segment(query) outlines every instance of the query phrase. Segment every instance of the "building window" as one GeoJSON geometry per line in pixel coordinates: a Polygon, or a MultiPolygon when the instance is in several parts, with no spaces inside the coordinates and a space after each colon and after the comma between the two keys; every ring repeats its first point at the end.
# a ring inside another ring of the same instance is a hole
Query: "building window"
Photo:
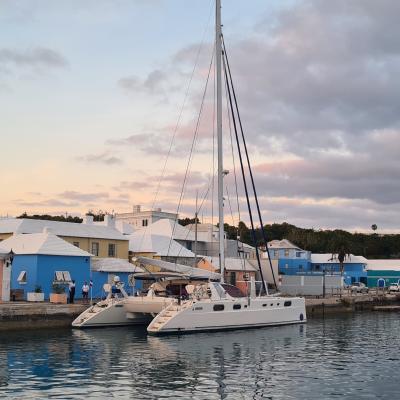
{"type": "Polygon", "coordinates": [[[230,276],[229,283],[234,286],[236,285],[236,273],[234,272],[230,272],[230,276]]]}
{"type": "Polygon", "coordinates": [[[315,271],[320,271],[321,267],[320,269],[320,265],[315,265],[315,271]]]}
{"type": "Polygon", "coordinates": [[[54,282],[57,283],[62,283],[71,282],[71,277],[69,271],[55,271],[54,276],[54,282]]]}
{"type": "Polygon", "coordinates": [[[142,226],[144,227],[148,226],[148,219],[144,219],[143,221],[142,219],[142,226]]]}
{"type": "Polygon", "coordinates": [[[284,255],[285,257],[289,257],[289,249],[285,249],[284,251],[284,255]]]}
{"type": "Polygon", "coordinates": [[[27,282],[27,275],[26,271],[21,271],[17,279],[18,283],[21,284],[26,284],[27,282]]]}
{"type": "Polygon", "coordinates": [[[297,253],[296,251],[296,257],[299,258],[301,257],[302,252],[298,251],[297,253]]]}
{"type": "Polygon", "coordinates": [[[274,250],[274,258],[279,258],[279,251],[278,250],[274,250]]]}
{"type": "Polygon", "coordinates": [[[303,265],[299,265],[298,269],[299,267],[299,271],[302,271],[303,269],[303,265]]]}
{"type": "Polygon", "coordinates": [[[80,248],[80,243],[78,242],[73,242],[73,245],[76,247],[80,248]]]}
{"type": "Polygon", "coordinates": [[[109,244],[108,247],[108,257],[115,257],[116,255],[116,245],[114,244],[109,244]]]}
{"type": "Polygon", "coordinates": [[[99,256],[99,243],[97,242],[92,242],[91,247],[91,253],[95,256],[99,256]]]}

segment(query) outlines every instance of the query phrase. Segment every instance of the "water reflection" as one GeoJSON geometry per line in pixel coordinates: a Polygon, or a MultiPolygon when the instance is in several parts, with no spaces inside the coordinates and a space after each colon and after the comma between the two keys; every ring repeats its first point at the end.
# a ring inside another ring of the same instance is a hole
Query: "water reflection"
{"type": "Polygon", "coordinates": [[[18,397],[102,398],[108,396],[123,398],[178,398],[209,399],[264,398],[279,399],[364,398],[397,398],[397,378],[400,361],[397,355],[399,322],[396,314],[364,314],[313,320],[306,325],[214,333],[205,333],[182,336],[148,337],[144,328],[116,328],[81,331],[75,330],[54,330],[8,334],[0,334],[0,395],[18,397]]]}

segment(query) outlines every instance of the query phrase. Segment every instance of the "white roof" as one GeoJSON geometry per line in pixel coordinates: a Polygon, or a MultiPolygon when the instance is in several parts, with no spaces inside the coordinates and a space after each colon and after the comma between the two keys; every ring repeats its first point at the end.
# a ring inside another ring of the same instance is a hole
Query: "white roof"
{"type": "Polygon", "coordinates": [[[167,238],[173,237],[173,239],[180,240],[194,241],[195,239],[194,229],[190,230],[171,219],[161,219],[137,231],[138,232],[144,232],[147,234],[159,235],[169,237],[167,238]]]}
{"type": "Polygon", "coordinates": [[[129,240],[129,250],[135,253],[154,253],[159,256],[186,257],[195,257],[194,253],[183,246],[174,240],[170,240],[170,238],[166,236],[151,234],[142,230],[140,230],[131,235],[128,236],[129,240]]]}
{"type": "Polygon", "coordinates": [[[288,240],[287,239],[284,239],[280,240],[273,240],[269,242],[268,243],[268,248],[275,249],[296,249],[301,250],[300,248],[292,243],[288,240]]]}
{"type": "Polygon", "coordinates": [[[144,265],[154,266],[158,267],[162,270],[165,271],[181,273],[189,277],[190,278],[218,280],[220,279],[220,274],[212,272],[198,268],[194,268],[189,266],[167,262],[162,260],[158,260],[145,257],[137,257],[136,261],[144,265]]]}
{"type": "MultiPolygon", "coordinates": [[[[225,269],[228,271],[244,271],[253,272],[257,271],[256,267],[252,265],[248,259],[236,258],[225,258],[225,269]]],[[[208,260],[216,269],[219,269],[219,257],[212,257],[206,256],[208,257],[202,257],[208,260]]],[[[258,261],[254,260],[252,260],[256,263],[258,261]]]]}
{"type": "Polygon", "coordinates": [[[400,260],[398,259],[390,259],[388,260],[380,259],[378,260],[367,260],[367,270],[389,270],[400,271],[400,260]]]}
{"type": "MultiPolygon", "coordinates": [[[[314,264],[328,264],[332,263],[336,264],[340,262],[339,261],[337,257],[337,254],[328,253],[322,254],[316,254],[312,253],[311,256],[311,262],[314,264]]],[[[364,257],[362,256],[356,256],[351,254],[348,256],[347,254],[344,262],[345,264],[354,263],[356,263],[367,264],[368,260],[364,257]]]]}
{"type": "Polygon", "coordinates": [[[91,264],[92,270],[102,272],[116,272],[114,273],[128,272],[132,273],[137,272],[145,272],[145,270],[131,263],[124,259],[116,258],[93,258],[91,264]]]}
{"type": "Polygon", "coordinates": [[[92,255],[69,243],[50,232],[41,232],[43,233],[25,234],[17,234],[1,242],[1,246],[9,252],[12,249],[15,254],[37,254],[46,255],[71,256],[92,257],[92,255]]]}
{"type": "Polygon", "coordinates": [[[6,251],[8,250],[0,245],[0,256],[3,256],[9,253],[9,251],[6,251]]]}
{"type": "Polygon", "coordinates": [[[120,240],[128,240],[123,234],[113,227],[97,224],[74,223],[42,220],[28,219],[7,218],[5,219],[0,219],[0,233],[22,233],[26,234],[43,232],[43,229],[47,227],[57,236],[78,237],[83,237],[120,240]]]}
{"type": "Polygon", "coordinates": [[[134,233],[135,231],[135,229],[133,225],[125,222],[122,220],[116,220],[115,223],[115,227],[118,231],[124,235],[128,235],[134,233]]]}

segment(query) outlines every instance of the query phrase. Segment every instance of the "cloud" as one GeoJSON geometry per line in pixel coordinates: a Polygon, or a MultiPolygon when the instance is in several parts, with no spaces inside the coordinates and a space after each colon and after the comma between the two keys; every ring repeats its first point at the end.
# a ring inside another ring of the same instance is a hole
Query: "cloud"
{"type": "Polygon", "coordinates": [[[16,202],[19,206],[26,207],[60,207],[73,208],[79,206],[79,202],[72,202],[64,201],[57,199],[46,199],[48,200],[38,201],[33,201],[17,200],[16,202]]]}
{"type": "Polygon", "coordinates": [[[74,200],[81,202],[99,202],[109,198],[109,193],[107,192],[102,192],[84,193],[76,191],[66,191],[64,192],[59,194],[58,197],[63,199],[74,200]]]}
{"type": "Polygon", "coordinates": [[[84,156],[80,156],[76,157],[76,160],[87,163],[91,164],[92,163],[108,165],[108,166],[115,165],[119,165],[123,163],[122,159],[108,152],[102,152],[104,153],[96,154],[89,154],[84,156]]]}
{"type": "Polygon", "coordinates": [[[0,65],[2,64],[13,65],[19,67],[37,67],[60,68],[64,68],[68,66],[68,61],[61,54],[54,50],[43,47],[36,47],[31,49],[21,50],[6,48],[0,49],[0,65]]]}
{"type": "Polygon", "coordinates": [[[133,93],[139,92],[144,93],[160,95],[165,95],[166,86],[168,83],[168,75],[164,72],[158,69],[155,69],[149,73],[145,79],[141,79],[137,76],[133,75],[127,77],[121,78],[118,82],[118,86],[127,91],[133,93]]]}

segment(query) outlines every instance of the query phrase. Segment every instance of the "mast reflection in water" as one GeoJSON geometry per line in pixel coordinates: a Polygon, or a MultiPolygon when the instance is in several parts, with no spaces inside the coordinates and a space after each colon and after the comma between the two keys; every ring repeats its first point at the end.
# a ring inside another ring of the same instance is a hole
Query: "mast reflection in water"
{"type": "Polygon", "coordinates": [[[400,366],[398,351],[400,340],[398,335],[400,324],[397,314],[383,314],[375,313],[351,316],[331,317],[324,320],[310,320],[307,326],[289,326],[261,329],[212,333],[203,333],[180,336],[148,337],[144,328],[115,328],[83,331],[55,330],[0,334],[0,397],[27,398],[57,397],[62,398],[102,398],[109,396],[140,399],[151,398],[233,399],[238,398],[307,399],[354,398],[398,398],[397,382],[400,366]]]}

